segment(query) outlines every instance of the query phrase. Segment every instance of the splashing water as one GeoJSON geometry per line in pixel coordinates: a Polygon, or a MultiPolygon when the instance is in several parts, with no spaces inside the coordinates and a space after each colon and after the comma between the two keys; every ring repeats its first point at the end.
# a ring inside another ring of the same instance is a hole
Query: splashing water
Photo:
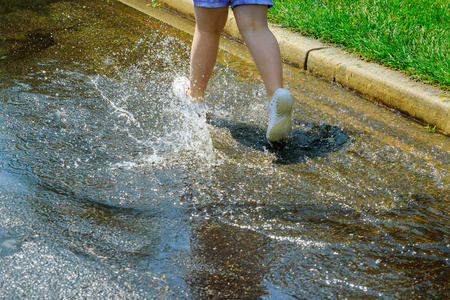
{"type": "Polygon", "coordinates": [[[158,85],[158,91],[148,90],[155,87],[155,81],[148,80],[147,87],[133,84],[136,80],[144,76],[135,69],[122,71],[119,78],[114,79],[95,77],[91,80],[92,85],[99,93],[102,99],[111,109],[111,114],[116,117],[118,123],[114,125],[121,128],[120,130],[126,132],[131,142],[145,146],[151,154],[145,155],[135,162],[122,162],[115,165],[127,166],[141,165],[145,163],[156,166],[166,167],[184,164],[193,166],[198,165],[209,167],[217,162],[217,156],[214,150],[211,137],[205,116],[201,116],[193,112],[184,104],[179,101],[167,86],[171,85],[170,81],[158,85]],[[139,115],[146,118],[146,128],[142,128],[141,123],[128,108],[145,102],[146,112],[134,111],[139,115]]]}

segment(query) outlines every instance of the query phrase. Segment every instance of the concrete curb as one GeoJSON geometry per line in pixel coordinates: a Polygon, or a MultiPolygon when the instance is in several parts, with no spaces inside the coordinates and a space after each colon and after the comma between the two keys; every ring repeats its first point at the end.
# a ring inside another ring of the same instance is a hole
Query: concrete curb
{"type": "MultiPolygon", "coordinates": [[[[332,46],[324,44],[317,40],[304,37],[274,25],[270,25],[270,28],[278,40],[283,59],[290,64],[304,69],[316,75],[349,88],[365,96],[391,107],[427,124],[435,126],[445,133],[450,134],[450,97],[448,93],[436,87],[422,83],[412,81],[407,75],[376,64],[364,61],[352,54],[332,46]]],[[[156,2],[192,20],[194,19],[194,8],[191,0],[156,0],[156,2]]],[[[152,8],[146,6],[150,0],[118,0],[154,17],[159,18],[151,13],[152,8]]],[[[242,42],[233,14],[229,14],[229,19],[223,33],[242,42]]]]}

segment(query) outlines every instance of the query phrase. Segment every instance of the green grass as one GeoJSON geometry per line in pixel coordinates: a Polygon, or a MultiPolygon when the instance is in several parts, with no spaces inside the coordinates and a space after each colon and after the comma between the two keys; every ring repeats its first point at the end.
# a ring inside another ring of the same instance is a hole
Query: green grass
{"type": "Polygon", "coordinates": [[[270,21],[287,27],[304,35],[317,38],[323,41],[335,44],[353,52],[366,59],[375,61],[396,69],[404,71],[415,79],[440,86],[440,87],[450,91],[450,0],[278,0],[269,12],[270,21]]]}

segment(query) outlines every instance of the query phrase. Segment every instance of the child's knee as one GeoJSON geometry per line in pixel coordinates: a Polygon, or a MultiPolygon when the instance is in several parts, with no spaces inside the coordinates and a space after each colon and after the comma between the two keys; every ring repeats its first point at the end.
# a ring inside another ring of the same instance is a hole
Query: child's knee
{"type": "Polygon", "coordinates": [[[267,16],[266,10],[262,10],[261,7],[248,5],[249,6],[237,6],[234,10],[234,14],[236,18],[236,22],[241,33],[246,32],[253,32],[268,29],[267,16]]]}
{"type": "Polygon", "coordinates": [[[261,30],[265,30],[268,28],[267,23],[263,22],[260,22],[256,20],[247,20],[243,22],[241,22],[240,26],[238,23],[238,27],[241,33],[250,32],[256,32],[261,30]]]}
{"type": "Polygon", "coordinates": [[[220,35],[222,32],[225,24],[216,24],[213,25],[211,24],[203,26],[199,24],[197,24],[197,28],[201,33],[205,33],[213,35],[220,35]]]}

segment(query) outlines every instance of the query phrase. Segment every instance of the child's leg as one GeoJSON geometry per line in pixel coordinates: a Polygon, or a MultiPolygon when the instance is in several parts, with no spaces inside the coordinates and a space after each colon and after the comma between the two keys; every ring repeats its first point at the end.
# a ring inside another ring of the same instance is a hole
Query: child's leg
{"type": "Polygon", "coordinates": [[[228,14],[228,7],[210,8],[195,6],[196,25],[191,52],[190,75],[190,89],[187,93],[199,102],[203,101],[202,99],[212,72],[216,62],[219,45],[219,41],[221,33],[226,23],[228,14]]]}
{"type": "Polygon", "coordinates": [[[268,7],[265,5],[237,5],[233,10],[239,30],[256,64],[265,84],[270,101],[276,90],[283,87],[282,70],[281,56],[278,43],[276,39],[268,27],[267,18],[267,13],[268,7]]]}

